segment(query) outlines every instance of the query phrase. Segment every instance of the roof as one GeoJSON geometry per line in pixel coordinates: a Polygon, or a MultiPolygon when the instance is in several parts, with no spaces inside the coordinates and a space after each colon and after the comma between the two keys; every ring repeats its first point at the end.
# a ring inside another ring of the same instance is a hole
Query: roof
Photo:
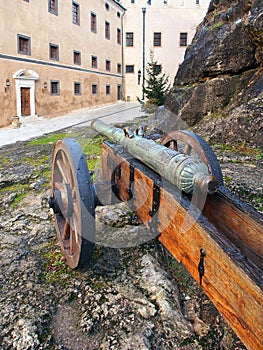
{"type": "Polygon", "coordinates": [[[122,8],[122,9],[126,11],[127,9],[117,0],[112,0],[112,1],[122,8]]]}

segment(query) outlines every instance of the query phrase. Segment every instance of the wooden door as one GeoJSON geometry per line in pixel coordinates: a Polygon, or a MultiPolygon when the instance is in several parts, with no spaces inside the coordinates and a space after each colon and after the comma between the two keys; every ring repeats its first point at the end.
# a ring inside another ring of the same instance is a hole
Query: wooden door
{"type": "Polygon", "coordinates": [[[29,116],[31,114],[30,105],[30,88],[21,87],[21,115],[24,116],[29,116]]]}
{"type": "Polygon", "coordinates": [[[119,100],[123,99],[122,98],[122,86],[120,85],[118,85],[117,98],[119,100]]]}

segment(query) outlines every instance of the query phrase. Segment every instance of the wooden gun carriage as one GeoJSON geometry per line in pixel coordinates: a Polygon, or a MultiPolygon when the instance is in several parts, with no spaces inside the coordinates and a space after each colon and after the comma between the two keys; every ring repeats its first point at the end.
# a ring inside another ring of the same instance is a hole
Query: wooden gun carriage
{"type": "Polygon", "coordinates": [[[102,169],[103,183],[92,184],[84,153],[75,139],[66,139],[58,141],[54,149],[52,169],[52,195],[50,199],[50,206],[54,212],[54,219],[59,242],[70,268],[83,268],[90,260],[95,246],[95,209],[97,205],[107,205],[122,201],[128,204],[139,219],[177,260],[182,263],[197,282],[201,284],[204,291],[249,350],[263,349],[263,305],[262,256],[263,216],[241,201],[224,187],[220,166],[211,148],[200,136],[188,131],[173,131],[164,136],[158,144],[151,140],[135,135],[129,131],[108,126],[98,119],[92,123],[92,128],[107,137],[110,141],[102,143],[102,169]]]}

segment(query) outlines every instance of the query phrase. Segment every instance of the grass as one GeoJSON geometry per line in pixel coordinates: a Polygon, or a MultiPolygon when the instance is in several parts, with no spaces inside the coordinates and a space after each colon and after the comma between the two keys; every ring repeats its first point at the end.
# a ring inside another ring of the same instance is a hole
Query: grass
{"type": "Polygon", "coordinates": [[[101,155],[101,146],[103,141],[104,141],[103,137],[98,135],[99,136],[93,137],[95,138],[90,138],[78,140],[79,143],[85,155],[91,155],[89,154],[96,155],[101,155]]]}
{"type": "MultiPolygon", "coordinates": [[[[96,166],[101,155],[101,145],[103,141],[103,137],[99,136],[99,135],[93,138],[88,138],[81,137],[77,135],[70,135],[71,137],[76,138],[81,147],[83,152],[86,156],[88,160],[88,166],[90,170],[95,170],[96,166]]],[[[68,134],[64,133],[55,134],[44,136],[39,138],[28,142],[27,145],[28,146],[51,145],[49,144],[55,145],[56,142],[69,136],[68,134]]],[[[29,163],[32,165],[36,165],[36,159],[25,157],[24,161],[29,163]]],[[[42,164],[50,161],[50,156],[47,155],[42,157],[40,163],[42,164]]],[[[39,164],[39,160],[37,163],[39,164]]]]}
{"type": "MultiPolygon", "coordinates": [[[[58,140],[68,137],[69,135],[65,133],[56,133],[44,136],[26,143],[26,147],[28,147],[29,153],[23,155],[14,162],[30,167],[32,174],[26,181],[26,183],[12,183],[0,189],[0,196],[7,197],[14,193],[14,195],[9,205],[15,210],[19,204],[26,196],[31,191],[37,191],[29,186],[34,182],[37,182],[43,178],[43,183],[41,183],[38,192],[51,188],[51,162],[52,152],[50,146],[53,147],[58,140]],[[38,150],[37,151],[34,157],[34,149],[38,150]],[[32,153],[32,156],[27,155],[32,153]]],[[[95,170],[100,162],[101,152],[101,145],[104,139],[99,135],[93,138],[85,137],[80,133],[75,133],[69,136],[77,139],[88,161],[88,166],[89,170],[95,170]]],[[[4,167],[10,163],[10,159],[7,153],[0,158],[0,168],[4,167]]]]}
{"type": "Polygon", "coordinates": [[[50,283],[59,283],[63,282],[63,284],[66,284],[69,280],[70,277],[73,272],[67,264],[65,259],[62,253],[59,249],[54,249],[54,245],[55,247],[57,245],[54,241],[53,244],[51,242],[50,247],[47,252],[43,254],[45,261],[42,267],[41,274],[40,272],[39,278],[42,282],[43,281],[50,283]]]}
{"type": "Polygon", "coordinates": [[[181,290],[188,293],[188,294],[192,294],[193,292],[193,286],[194,286],[192,277],[190,276],[188,272],[182,264],[174,260],[175,261],[170,263],[172,264],[169,266],[171,270],[170,270],[176,280],[178,285],[181,290]]]}
{"type": "Polygon", "coordinates": [[[263,212],[263,199],[262,195],[258,195],[258,196],[253,194],[249,194],[248,197],[251,201],[252,200],[255,204],[256,209],[260,212],[263,212]]]}
{"type": "Polygon", "coordinates": [[[29,189],[30,191],[30,186],[28,183],[24,184],[20,183],[16,183],[7,187],[1,188],[0,189],[0,195],[3,196],[11,195],[13,193],[15,196],[11,204],[13,209],[16,209],[17,205],[21,202],[21,200],[25,198],[28,193],[29,189]]]}
{"type": "Polygon", "coordinates": [[[39,159],[40,158],[35,159],[37,158],[27,157],[25,157],[21,160],[25,163],[27,163],[31,165],[43,165],[45,163],[49,162],[50,158],[50,156],[49,155],[45,155],[43,156],[39,159]]]}
{"type": "Polygon", "coordinates": [[[16,194],[16,195],[12,203],[12,207],[14,211],[15,210],[19,204],[26,196],[28,192],[29,191],[24,190],[24,192],[16,194]]]}
{"type": "Polygon", "coordinates": [[[3,166],[4,166],[10,163],[10,159],[6,156],[2,156],[4,157],[0,157],[0,167],[3,166]]]}
{"type": "Polygon", "coordinates": [[[220,21],[214,25],[213,29],[216,30],[223,26],[223,22],[220,21]]]}
{"type": "Polygon", "coordinates": [[[259,160],[263,159],[263,149],[262,147],[254,148],[247,146],[245,142],[241,143],[240,143],[234,146],[227,144],[214,144],[213,146],[219,150],[224,151],[229,151],[234,153],[238,153],[241,155],[245,156],[249,156],[253,157],[258,160],[259,160]]]}
{"type": "Polygon", "coordinates": [[[81,139],[78,140],[82,149],[82,150],[86,157],[89,171],[90,170],[96,170],[98,166],[101,162],[100,157],[101,159],[102,144],[104,139],[100,136],[99,135],[93,138],[81,139]]]}
{"type": "Polygon", "coordinates": [[[224,182],[227,183],[231,183],[232,181],[232,177],[228,176],[225,176],[224,178],[224,182]]]}
{"type": "Polygon", "coordinates": [[[187,91],[194,88],[196,85],[186,85],[183,87],[185,91],[187,91]]]}
{"type": "Polygon", "coordinates": [[[59,134],[55,134],[44,136],[28,142],[27,143],[26,145],[29,146],[41,145],[54,144],[59,140],[64,138],[68,136],[67,135],[66,133],[63,133],[59,134]]]}
{"type": "MultiPolygon", "coordinates": [[[[30,186],[31,183],[45,177],[45,183],[41,187],[41,191],[44,188],[49,188],[50,186],[51,173],[50,162],[50,155],[44,155],[40,156],[32,157],[25,156],[18,160],[19,164],[22,162],[25,166],[28,164],[31,170],[30,169],[31,176],[25,181],[22,180],[18,183],[12,183],[0,189],[0,195],[5,196],[5,197],[13,193],[15,196],[11,204],[12,208],[15,210],[19,204],[26,196],[31,189],[30,186]],[[31,168],[35,168],[34,172],[31,168]]],[[[10,159],[4,157],[5,163],[0,161],[0,166],[4,166],[9,163],[10,163],[10,159]]]]}
{"type": "Polygon", "coordinates": [[[256,156],[257,161],[258,160],[262,160],[263,158],[263,148],[262,150],[260,149],[256,156]]]}
{"type": "Polygon", "coordinates": [[[239,164],[243,162],[242,161],[237,159],[233,159],[231,162],[235,164],[239,164]]]}

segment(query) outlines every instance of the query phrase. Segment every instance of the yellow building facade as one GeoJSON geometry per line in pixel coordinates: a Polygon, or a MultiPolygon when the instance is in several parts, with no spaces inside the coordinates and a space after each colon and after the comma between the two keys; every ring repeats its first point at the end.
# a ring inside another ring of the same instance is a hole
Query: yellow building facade
{"type": "Polygon", "coordinates": [[[150,59],[150,52],[153,51],[154,60],[162,66],[162,71],[169,79],[171,86],[179,66],[183,62],[186,47],[190,44],[194,36],[197,25],[201,22],[205,15],[209,6],[210,0],[120,0],[119,2],[128,10],[125,16],[124,37],[124,56],[125,68],[124,68],[126,87],[126,99],[133,101],[138,97],[143,100],[142,87],[143,80],[147,77],[146,67],[150,59]]]}
{"type": "Polygon", "coordinates": [[[123,75],[122,73],[123,49],[122,45],[123,17],[125,11],[122,5],[115,1],[91,0],[11,0],[7,1],[1,0],[0,5],[0,29],[2,34],[0,41],[0,79],[1,85],[0,94],[0,126],[11,124],[12,116],[25,117],[31,115],[55,116],[81,108],[98,106],[113,103],[122,98],[123,75]]]}
{"type": "Polygon", "coordinates": [[[206,12],[209,1],[205,0],[81,0],[0,0],[0,84],[0,127],[11,124],[13,116],[17,116],[22,120],[28,116],[45,116],[49,117],[61,115],[83,108],[91,108],[114,103],[119,100],[134,101],[142,96],[142,83],[146,76],[146,68],[151,49],[155,58],[162,66],[165,74],[169,75],[171,84],[183,58],[186,46],[191,42],[197,24],[201,22],[206,12]]]}

